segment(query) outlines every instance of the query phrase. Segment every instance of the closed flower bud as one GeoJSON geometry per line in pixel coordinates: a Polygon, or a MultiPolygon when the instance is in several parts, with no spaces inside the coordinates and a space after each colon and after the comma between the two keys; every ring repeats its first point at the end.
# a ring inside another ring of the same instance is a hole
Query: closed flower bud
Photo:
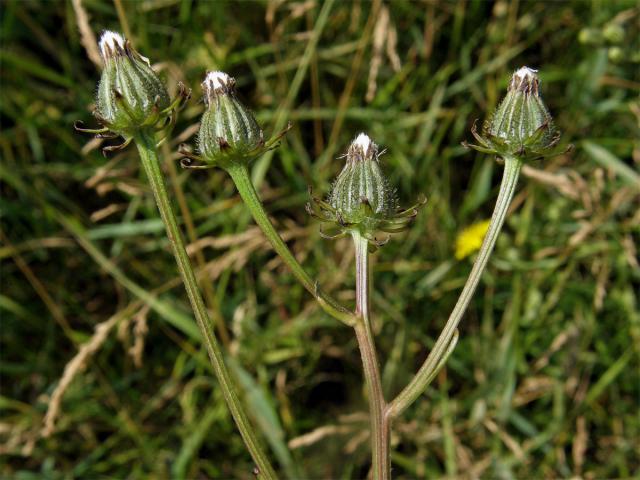
{"type": "Polygon", "coordinates": [[[506,96],[499,105],[491,119],[485,123],[482,135],[478,135],[474,127],[471,131],[481,145],[465,145],[485,153],[495,154],[501,157],[517,157],[523,160],[539,158],[557,154],[553,149],[559,139],[559,134],[554,127],[552,118],[539,93],[539,81],[536,70],[526,67],[522,67],[513,74],[506,96]]]}
{"type": "Polygon", "coordinates": [[[118,33],[107,31],[102,34],[99,44],[104,67],[98,89],[96,115],[100,122],[112,132],[127,137],[146,127],[152,127],[170,115],[172,107],[170,98],[162,82],[150,66],[149,60],[135,51],[128,40],[118,33]]]}
{"type": "Polygon", "coordinates": [[[623,61],[625,55],[623,49],[617,46],[610,47],[607,52],[608,57],[608,59],[615,63],[619,63],[623,61]]]}
{"type": "Polygon", "coordinates": [[[583,44],[588,45],[596,45],[598,46],[602,44],[603,40],[602,32],[600,30],[593,28],[584,28],[579,31],[578,37],[578,41],[583,44]]]}
{"type": "Polygon", "coordinates": [[[207,164],[225,166],[234,163],[250,162],[261,152],[264,145],[263,134],[252,113],[238,99],[235,92],[235,80],[225,73],[216,71],[208,73],[202,85],[204,92],[207,109],[203,115],[199,132],[198,141],[199,152],[203,161],[207,164]]]}
{"type": "Polygon", "coordinates": [[[602,34],[605,39],[609,42],[613,44],[619,44],[623,42],[625,37],[625,30],[621,25],[617,23],[611,22],[605,26],[602,30],[602,34]]]}
{"type": "MultiPolygon", "coordinates": [[[[507,95],[498,107],[490,123],[489,130],[490,134],[504,140],[508,143],[517,147],[522,145],[542,127],[551,125],[552,119],[539,94],[539,82],[536,70],[523,67],[514,73],[507,91],[507,95]]],[[[546,128],[545,134],[536,140],[536,146],[543,146],[549,141],[548,136],[553,133],[551,128],[546,128]]]]}
{"type": "Polygon", "coordinates": [[[424,203],[424,199],[408,210],[400,211],[394,189],[390,185],[383,173],[380,164],[378,146],[365,134],[361,132],[351,144],[346,154],[346,164],[336,179],[327,202],[315,198],[306,206],[309,213],[324,222],[332,224],[329,230],[323,232],[324,236],[333,238],[347,234],[357,232],[369,240],[374,248],[383,244],[387,240],[379,241],[375,235],[379,232],[395,233],[406,229],[417,213],[417,208],[424,203]]]}
{"type": "Polygon", "coordinates": [[[398,205],[394,190],[390,186],[382,171],[378,157],[379,153],[377,145],[365,134],[361,133],[351,144],[346,155],[346,163],[343,169],[336,179],[329,197],[329,203],[339,214],[344,222],[355,224],[366,221],[367,217],[378,218],[388,218],[396,212],[398,205]]]}

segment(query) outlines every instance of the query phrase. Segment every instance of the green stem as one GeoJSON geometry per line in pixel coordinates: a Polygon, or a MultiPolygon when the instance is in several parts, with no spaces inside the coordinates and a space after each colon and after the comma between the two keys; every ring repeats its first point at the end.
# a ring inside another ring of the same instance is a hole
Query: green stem
{"type": "Polygon", "coordinates": [[[457,339],[457,327],[469,304],[485,268],[505,219],[507,211],[513,196],[522,164],[521,159],[511,157],[505,159],[505,167],[499,193],[488,230],[470,274],[459,298],[444,328],[427,358],[415,376],[407,386],[389,405],[387,412],[387,416],[392,419],[398,416],[416,400],[425,390],[437,372],[444,364],[447,356],[451,353],[457,339]]]}
{"type": "Polygon", "coordinates": [[[199,327],[203,335],[208,353],[216,376],[219,382],[226,402],[237,425],[243,439],[258,469],[260,478],[269,479],[277,479],[276,474],[261,446],[251,424],[242,407],[235,390],[231,376],[224,362],[223,356],[217,340],[213,332],[213,326],[208,316],[203,299],[198,288],[196,278],[181,235],[176,218],[169,199],[160,166],[153,134],[149,132],[141,132],[134,138],[140,155],[142,164],[150,184],[171,245],[178,268],[184,284],[199,327]]]}
{"type": "Polygon", "coordinates": [[[261,201],[250,178],[248,168],[242,164],[237,164],[227,168],[227,170],[234,182],[242,199],[251,213],[254,219],[276,252],[289,267],[299,282],[316,298],[323,310],[335,318],[350,326],[355,325],[356,321],[352,313],[347,310],[331,297],[321,292],[317,282],[312,279],[293,255],[277,232],[269,219],[261,201]]]}
{"type": "MultiPolygon", "coordinates": [[[[178,212],[182,215],[184,227],[186,231],[186,238],[188,243],[195,243],[198,239],[195,228],[186,200],[183,190],[177,176],[176,166],[173,162],[169,162],[168,166],[169,180],[173,186],[173,190],[178,206],[178,212]]],[[[223,348],[228,347],[230,340],[224,319],[221,313],[215,293],[213,288],[213,284],[208,277],[200,278],[200,284],[208,311],[212,313],[214,323],[223,348]]],[[[202,249],[197,249],[194,255],[195,265],[198,268],[206,264],[205,259],[202,249]]],[[[169,156],[170,152],[170,146],[165,142],[162,146],[162,156],[169,156]]]]}
{"type": "Polygon", "coordinates": [[[354,233],[353,238],[355,246],[356,272],[356,314],[359,320],[354,327],[362,359],[364,374],[368,392],[370,411],[373,480],[387,480],[391,478],[391,471],[389,443],[390,428],[388,419],[384,413],[387,407],[382,388],[374,337],[372,332],[370,316],[370,274],[368,241],[358,233],[354,233]]]}

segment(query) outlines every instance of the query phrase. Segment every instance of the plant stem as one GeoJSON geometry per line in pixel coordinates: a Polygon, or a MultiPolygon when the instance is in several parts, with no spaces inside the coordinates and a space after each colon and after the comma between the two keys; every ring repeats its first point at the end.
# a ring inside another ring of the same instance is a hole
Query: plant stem
{"type": "Polygon", "coordinates": [[[198,288],[196,278],[182,238],[174,212],[171,205],[160,166],[153,133],[142,131],[134,139],[138,148],[142,163],[153,192],[160,214],[165,225],[168,237],[186,290],[199,327],[203,335],[208,353],[216,376],[220,384],[227,405],[237,425],[243,439],[258,469],[260,478],[269,479],[277,479],[276,474],[261,446],[251,424],[242,407],[236,393],[231,376],[224,362],[223,356],[217,340],[213,332],[213,326],[208,316],[203,299],[198,288]]]}
{"type": "MultiPolygon", "coordinates": [[[[213,322],[215,326],[223,348],[229,346],[230,340],[223,316],[221,314],[217,299],[213,287],[213,283],[206,277],[200,279],[200,286],[203,292],[206,306],[213,317],[213,322]]],[[[173,162],[169,162],[168,169],[170,180],[174,187],[174,193],[178,206],[178,210],[182,216],[184,226],[188,243],[194,243],[198,240],[194,224],[190,214],[184,194],[177,177],[176,167],[173,162]]],[[[205,263],[205,258],[202,249],[197,249],[194,255],[196,268],[202,267],[205,263]]],[[[168,156],[170,152],[170,146],[165,142],[162,146],[162,152],[163,156],[168,156]]]]}
{"type": "Polygon", "coordinates": [[[425,390],[438,371],[442,367],[453,348],[457,339],[457,327],[469,304],[485,268],[505,219],[507,211],[513,196],[522,164],[520,159],[513,157],[504,158],[505,164],[504,171],[499,193],[488,230],[466,283],[450,316],[432,350],[418,372],[407,386],[389,405],[386,415],[391,418],[397,417],[417,399],[425,390]]]}
{"type": "Polygon", "coordinates": [[[321,292],[317,283],[309,275],[293,255],[273,226],[267,214],[251,180],[248,169],[245,164],[237,164],[227,168],[227,170],[235,184],[242,199],[251,213],[254,219],[276,252],[289,267],[299,282],[316,298],[323,310],[335,318],[348,325],[355,326],[356,320],[352,313],[347,310],[331,297],[321,292]]]}
{"type": "Polygon", "coordinates": [[[364,374],[368,392],[370,412],[373,480],[387,480],[391,478],[391,470],[389,444],[390,431],[388,418],[385,413],[387,407],[382,388],[374,337],[372,332],[370,316],[370,290],[371,286],[370,277],[368,240],[356,232],[353,236],[355,247],[356,273],[356,314],[359,320],[354,327],[362,359],[364,374]]]}

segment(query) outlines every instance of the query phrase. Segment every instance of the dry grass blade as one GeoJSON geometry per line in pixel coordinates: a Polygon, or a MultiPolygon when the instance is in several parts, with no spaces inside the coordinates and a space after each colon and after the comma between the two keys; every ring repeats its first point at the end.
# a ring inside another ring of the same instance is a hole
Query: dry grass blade
{"type": "Polygon", "coordinates": [[[0,238],[9,250],[14,261],[20,270],[24,275],[56,321],[64,331],[67,336],[71,337],[71,328],[61,308],[54,300],[49,293],[47,289],[18,252],[13,246],[9,239],[0,227],[0,238]]]}
{"type": "Polygon", "coordinates": [[[88,57],[91,61],[98,69],[102,69],[102,60],[99,51],[95,35],[90,26],[89,17],[82,3],[82,0],[72,0],[72,4],[76,17],[77,24],[81,37],[81,42],[85,49],[88,57]]]}
{"type": "Polygon", "coordinates": [[[574,475],[579,476],[582,474],[583,465],[584,465],[585,456],[588,446],[588,431],[586,427],[586,421],[584,416],[579,416],[576,421],[576,435],[573,440],[572,455],[574,466],[574,475]]]}
{"type": "Polygon", "coordinates": [[[384,43],[389,34],[389,9],[384,5],[380,8],[373,34],[373,54],[370,65],[367,94],[365,98],[367,102],[371,102],[374,98],[377,87],[377,78],[382,60],[384,43]]]}
{"type": "Polygon", "coordinates": [[[134,361],[134,365],[138,368],[141,368],[143,364],[143,355],[146,336],[148,332],[148,327],[147,320],[150,309],[148,306],[144,306],[132,319],[134,327],[133,326],[134,341],[133,346],[127,351],[134,361]]]}
{"type": "Polygon", "coordinates": [[[288,443],[289,448],[296,449],[311,445],[329,436],[351,433],[354,429],[354,427],[342,425],[325,425],[305,434],[290,440],[288,443]]]}
{"type": "MultiPolygon", "coordinates": [[[[63,397],[69,386],[75,377],[85,369],[93,355],[97,352],[107,339],[110,332],[119,322],[131,314],[132,306],[116,314],[104,322],[101,323],[96,326],[94,335],[84,344],[80,347],[78,352],[66,365],[62,376],[51,396],[41,431],[41,436],[45,438],[51,436],[55,431],[55,423],[60,413],[63,397]]],[[[135,306],[139,307],[140,302],[136,302],[135,306]]]]}

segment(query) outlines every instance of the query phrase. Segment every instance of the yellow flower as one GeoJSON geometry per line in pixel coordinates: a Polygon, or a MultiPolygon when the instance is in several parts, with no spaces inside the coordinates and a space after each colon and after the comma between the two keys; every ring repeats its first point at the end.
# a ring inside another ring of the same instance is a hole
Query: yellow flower
{"type": "Polygon", "coordinates": [[[479,250],[486,234],[491,220],[485,220],[473,224],[460,232],[456,239],[455,254],[456,259],[460,260],[479,250]]]}

